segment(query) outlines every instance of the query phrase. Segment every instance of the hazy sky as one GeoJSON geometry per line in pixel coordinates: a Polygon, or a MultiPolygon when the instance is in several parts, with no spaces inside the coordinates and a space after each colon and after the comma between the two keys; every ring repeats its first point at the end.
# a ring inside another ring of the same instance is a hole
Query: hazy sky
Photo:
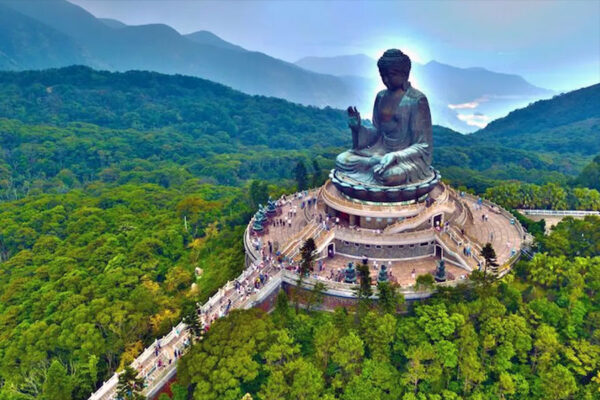
{"type": "Polygon", "coordinates": [[[186,0],[155,1],[143,0],[70,0],[86,9],[96,16],[114,18],[129,24],[166,23],[183,34],[206,29],[230,42],[289,61],[312,55],[323,56],[364,53],[376,58],[385,48],[396,47],[406,51],[418,62],[434,60],[462,67],[478,66],[501,72],[518,73],[534,84],[557,90],[567,90],[600,82],[600,0],[574,0],[562,1],[540,0],[478,0],[452,1],[442,0],[372,1],[350,0],[345,1],[243,0],[186,0]]]}

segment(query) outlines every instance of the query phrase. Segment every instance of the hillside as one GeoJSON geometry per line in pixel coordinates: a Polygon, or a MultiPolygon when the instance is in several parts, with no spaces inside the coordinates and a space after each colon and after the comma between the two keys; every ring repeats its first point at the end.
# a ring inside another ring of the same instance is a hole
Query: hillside
{"type": "Polygon", "coordinates": [[[73,40],[69,36],[59,32],[37,21],[0,4],[0,70],[18,70],[26,66],[31,69],[38,69],[87,63],[91,60],[85,55],[85,51],[73,40]]]}
{"type": "Polygon", "coordinates": [[[492,122],[485,128],[472,135],[478,139],[488,142],[505,143],[510,142],[512,147],[532,150],[551,151],[566,153],[577,153],[591,156],[600,152],[600,83],[592,86],[556,96],[551,99],[538,101],[524,108],[513,111],[505,117],[492,122]]]}
{"type": "MultiPolygon", "coordinates": [[[[69,67],[44,71],[0,72],[0,119],[0,144],[6,152],[0,154],[0,190],[1,198],[20,197],[22,191],[54,191],[62,187],[73,188],[98,178],[127,181],[136,178],[129,171],[129,159],[150,161],[144,169],[150,171],[152,166],[160,171],[144,181],[163,184],[179,181],[177,168],[183,168],[190,174],[218,184],[240,185],[248,179],[288,179],[298,158],[309,160],[317,155],[324,170],[333,168],[335,155],[351,144],[344,111],[301,106],[278,99],[247,95],[203,79],[146,72],[113,73],[82,67],[69,67]],[[58,178],[62,169],[75,176],[66,184],[58,178]]],[[[490,144],[445,128],[434,126],[435,164],[446,178],[459,184],[469,184],[481,192],[499,179],[519,179],[529,182],[566,181],[564,174],[577,175],[589,159],[579,156],[565,157],[560,154],[547,155],[544,146],[535,152],[512,147],[512,143],[490,144]]]]}
{"type": "MultiPolygon", "coordinates": [[[[32,24],[9,25],[3,27],[12,35],[30,34],[42,23],[46,29],[36,35],[37,40],[31,43],[35,50],[36,43],[50,41],[55,36],[65,36],[83,50],[87,57],[82,60],[64,57],[59,64],[49,63],[44,67],[63,66],[78,63],[113,71],[148,70],[172,74],[176,73],[197,76],[219,82],[250,94],[257,94],[284,98],[298,103],[322,106],[345,107],[356,102],[361,97],[352,83],[333,76],[314,73],[259,52],[246,51],[209,33],[199,32],[183,36],[169,26],[158,24],[115,27],[120,25],[96,18],[85,10],[64,0],[52,0],[37,2],[1,0],[0,5],[10,8],[32,24]]],[[[23,70],[42,67],[39,63],[34,63],[22,54],[30,51],[27,46],[3,46],[0,40],[0,53],[7,53],[7,58],[21,62],[14,62],[11,69],[23,70]]],[[[53,57],[60,54],[52,55],[52,51],[46,51],[53,57]]]]}
{"type": "Polygon", "coordinates": [[[243,51],[248,51],[241,47],[228,42],[222,39],[216,35],[208,31],[198,31],[185,35],[185,37],[195,42],[208,45],[234,50],[243,51]]]}

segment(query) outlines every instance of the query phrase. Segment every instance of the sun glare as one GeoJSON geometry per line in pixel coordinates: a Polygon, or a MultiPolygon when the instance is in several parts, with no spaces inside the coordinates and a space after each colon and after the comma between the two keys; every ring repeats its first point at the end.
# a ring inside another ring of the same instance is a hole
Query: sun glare
{"type": "Polygon", "coordinates": [[[416,51],[412,45],[403,44],[401,39],[396,42],[396,43],[389,46],[385,48],[380,48],[376,50],[371,54],[375,59],[379,59],[387,49],[392,48],[398,48],[404,53],[409,56],[412,62],[420,63],[421,64],[425,62],[424,58],[420,54],[418,51],[416,51]]]}

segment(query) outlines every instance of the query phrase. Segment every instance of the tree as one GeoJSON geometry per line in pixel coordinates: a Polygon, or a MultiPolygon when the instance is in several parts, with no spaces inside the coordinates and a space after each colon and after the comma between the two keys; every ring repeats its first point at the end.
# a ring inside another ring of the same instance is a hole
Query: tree
{"type": "Polygon", "coordinates": [[[354,376],[345,389],[342,398],[344,400],[361,400],[365,399],[394,400],[401,398],[402,390],[402,386],[400,380],[400,375],[396,368],[390,363],[373,361],[374,360],[365,360],[362,367],[362,371],[361,375],[354,376]]]}
{"type": "Polygon", "coordinates": [[[373,294],[373,290],[371,286],[372,281],[370,275],[369,266],[366,264],[359,264],[356,268],[359,282],[359,285],[353,289],[356,295],[358,302],[358,310],[356,314],[356,322],[360,322],[360,320],[367,312],[372,301],[371,297],[373,294]]]}
{"type": "Polygon", "coordinates": [[[496,261],[496,255],[495,251],[492,246],[492,244],[488,242],[483,247],[480,254],[485,260],[484,275],[487,275],[488,268],[491,268],[494,272],[498,264],[496,261]]]}
{"type": "Polygon", "coordinates": [[[314,333],[314,338],[315,358],[320,368],[324,371],[326,370],[335,348],[335,346],[339,339],[340,331],[330,322],[326,322],[326,323],[317,327],[314,333]]]}
{"type": "Polygon", "coordinates": [[[579,175],[576,180],[576,184],[593,189],[600,191],[600,155],[598,155],[583,169],[579,175]]]}
{"type": "Polygon", "coordinates": [[[316,245],[314,239],[311,237],[306,240],[300,249],[301,258],[300,269],[300,275],[305,276],[313,271],[314,262],[316,257],[315,256],[316,245]]]}
{"type": "Polygon", "coordinates": [[[416,285],[417,289],[431,289],[433,286],[435,282],[434,277],[429,273],[417,276],[416,281],[416,285]]]}
{"type": "Polygon", "coordinates": [[[280,290],[277,296],[275,307],[273,314],[275,324],[279,327],[285,327],[292,317],[287,294],[284,290],[280,290]]]}
{"type": "Polygon", "coordinates": [[[372,280],[370,274],[369,266],[366,264],[359,264],[357,268],[358,276],[360,282],[357,289],[358,298],[359,300],[364,299],[369,299],[373,294],[372,284],[372,280]]]}
{"type": "Polygon", "coordinates": [[[430,343],[420,343],[417,345],[409,347],[407,354],[408,361],[407,370],[403,375],[402,379],[404,383],[412,388],[413,393],[417,394],[419,382],[430,377],[431,372],[428,366],[435,357],[435,351],[430,343]]]}
{"type": "Polygon", "coordinates": [[[249,196],[251,201],[251,205],[252,209],[257,209],[259,204],[265,205],[269,199],[269,195],[268,186],[267,182],[258,180],[252,180],[249,186],[249,196]]]}
{"type": "Polygon", "coordinates": [[[536,338],[534,342],[534,352],[532,356],[532,367],[533,371],[539,370],[546,371],[554,362],[559,356],[559,352],[562,346],[561,346],[557,332],[554,328],[543,324],[541,324],[535,333],[536,338]]]}
{"type": "Polygon", "coordinates": [[[172,400],[187,400],[188,396],[188,392],[187,388],[182,385],[175,383],[171,385],[172,396],[172,400]]]}
{"type": "Polygon", "coordinates": [[[294,177],[296,181],[298,191],[306,190],[308,187],[308,175],[306,166],[303,160],[299,160],[296,165],[294,169],[294,177]]]}
{"type": "Polygon", "coordinates": [[[144,379],[137,377],[137,371],[127,365],[119,376],[117,387],[117,398],[120,400],[142,400],[146,398],[140,393],[143,389],[144,379]]]}
{"type": "Polygon", "coordinates": [[[311,187],[317,187],[321,185],[322,183],[322,177],[323,173],[321,169],[321,167],[317,159],[315,158],[312,163],[313,171],[311,187]]]}
{"type": "Polygon", "coordinates": [[[198,317],[198,314],[195,303],[190,303],[184,308],[183,317],[183,322],[186,324],[187,328],[191,334],[192,342],[200,339],[203,333],[203,328],[201,323],[198,317]]]}
{"type": "Polygon", "coordinates": [[[300,351],[299,345],[295,344],[293,339],[285,328],[281,330],[278,330],[273,333],[274,336],[272,345],[264,352],[264,357],[268,366],[273,368],[281,366],[295,358],[295,357],[300,351]]]}
{"type": "Polygon", "coordinates": [[[461,314],[455,313],[449,315],[445,304],[436,304],[432,305],[421,305],[415,309],[418,317],[417,323],[430,338],[432,342],[436,342],[442,339],[448,338],[453,335],[457,327],[461,326],[464,322],[464,318],[461,314]]]}
{"type": "Polygon", "coordinates": [[[459,332],[458,349],[458,361],[459,375],[463,382],[463,391],[468,394],[473,387],[484,380],[486,376],[485,370],[478,355],[479,345],[478,336],[471,322],[466,322],[461,328],[459,332]]]}
{"type": "Polygon", "coordinates": [[[396,326],[397,322],[395,316],[388,314],[379,314],[370,310],[361,321],[361,335],[367,347],[369,356],[373,360],[383,362],[389,362],[391,353],[391,345],[395,338],[396,326]]]}
{"type": "Polygon", "coordinates": [[[300,298],[303,288],[303,281],[306,276],[313,270],[313,265],[314,265],[316,245],[314,239],[311,237],[306,240],[300,249],[301,258],[300,267],[297,283],[295,300],[295,308],[297,313],[299,309],[300,298]]]}
{"type": "Polygon", "coordinates": [[[559,400],[568,398],[577,391],[577,384],[573,376],[565,366],[561,365],[555,365],[555,366],[541,374],[541,385],[544,399],[554,399],[559,400]]]}
{"type": "Polygon", "coordinates": [[[47,372],[47,376],[42,389],[42,400],[60,400],[71,399],[72,385],[72,381],[67,372],[66,368],[57,360],[53,360],[47,372]]]}
{"type": "Polygon", "coordinates": [[[378,282],[377,286],[378,290],[378,301],[377,305],[381,313],[395,314],[399,306],[405,303],[404,296],[398,292],[397,288],[388,281],[384,282],[378,282]]]}
{"type": "Polygon", "coordinates": [[[249,310],[233,310],[225,318],[221,318],[214,322],[205,338],[201,341],[197,342],[178,363],[178,382],[184,386],[194,385],[194,397],[210,400],[224,399],[239,400],[243,395],[242,386],[255,380],[263,370],[262,356],[273,342],[273,323],[265,313],[257,309],[249,310]]]}
{"type": "Polygon", "coordinates": [[[327,288],[326,284],[319,281],[314,284],[313,288],[308,296],[306,304],[306,308],[307,312],[310,312],[312,308],[320,306],[323,302],[327,288]]]}
{"type": "Polygon", "coordinates": [[[351,331],[348,335],[342,337],[334,348],[331,359],[340,367],[341,373],[339,377],[334,378],[333,387],[340,387],[347,383],[353,376],[359,373],[364,354],[364,345],[362,340],[355,332],[351,331]]]}

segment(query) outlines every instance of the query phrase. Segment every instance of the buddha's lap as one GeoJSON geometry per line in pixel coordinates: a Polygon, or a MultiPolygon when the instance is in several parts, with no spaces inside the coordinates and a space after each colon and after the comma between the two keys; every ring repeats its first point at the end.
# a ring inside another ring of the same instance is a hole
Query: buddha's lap
{"type": "Polygon", "coordinates": [[[336,159],[336,165],[343,167],[360,167],[358,166],[367,167],[372,167],[378,164],[381,160],[381,156],[376,154],[370,156],[366,156],[357,154],[352,151],[347,151],[338,155],[336,159]]]}

